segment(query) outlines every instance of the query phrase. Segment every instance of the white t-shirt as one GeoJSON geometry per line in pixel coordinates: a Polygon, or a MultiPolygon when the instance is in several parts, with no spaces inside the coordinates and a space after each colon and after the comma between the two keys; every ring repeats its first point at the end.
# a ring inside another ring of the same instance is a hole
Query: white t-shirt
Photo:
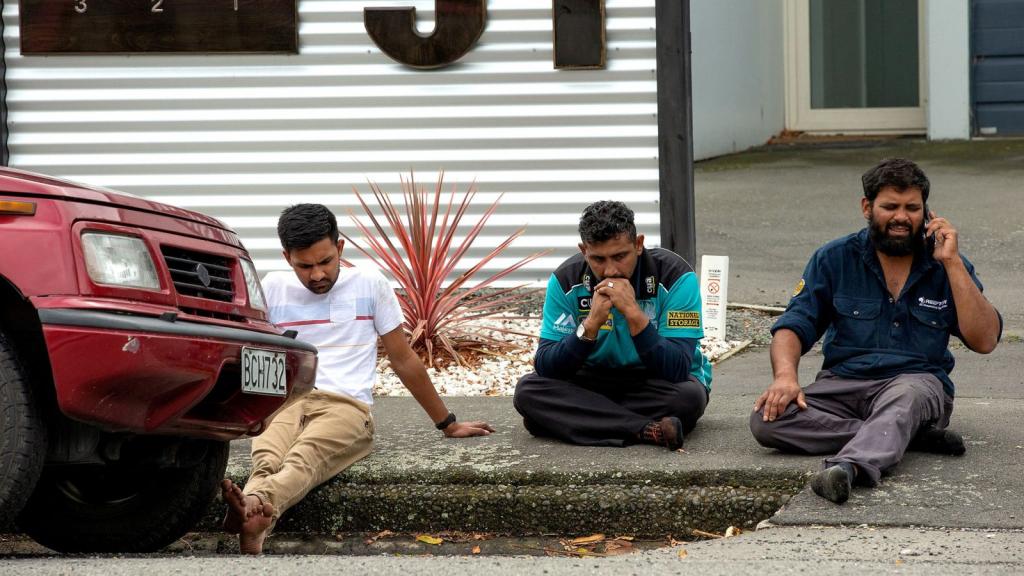
{"type": "Polygon", "coordinates": [[[261,282],[267,300],[270,320],[280,328],[297,330],[299,339],[318,348],[317,389],[348,395],[368,404],[372,403],[372,389],[376,379],[377,338],[400,326],[404,319],[397,297],[385,277],[375,269],[366,270],[342,267],[337,282],[327,294],[316,294],[307,289],[292,271],[277,271],[268,273],[261,282]]]}

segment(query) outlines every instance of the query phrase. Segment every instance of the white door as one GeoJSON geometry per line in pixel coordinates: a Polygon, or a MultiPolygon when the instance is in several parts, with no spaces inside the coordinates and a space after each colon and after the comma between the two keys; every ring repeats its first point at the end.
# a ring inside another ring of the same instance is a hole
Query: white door
{"type": "Polygon", "coordinates": [[[926,120],[923,98],[925,82],[924,50],[921,0],[786,0],[786,22],[787,128],[791,130],[834,133],[880,132],[909,133],[926,131],[926,120]]]}

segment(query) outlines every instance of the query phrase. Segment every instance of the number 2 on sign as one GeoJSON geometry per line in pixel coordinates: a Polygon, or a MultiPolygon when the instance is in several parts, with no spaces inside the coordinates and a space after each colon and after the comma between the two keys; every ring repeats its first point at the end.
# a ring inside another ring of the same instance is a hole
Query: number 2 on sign
{"type": "Polygon", "coordinates": [[[153,4],[151,11],[155,13],[161,13],[164,11],[162,7],[163,0],[152,0],[153,4]]]}
{"type": "Polygon", "coordinates": [[[87,12],[88,6],[86,0],[75,0],[74,4],[74,8],[76,12],[82,14],[87,12]]]}

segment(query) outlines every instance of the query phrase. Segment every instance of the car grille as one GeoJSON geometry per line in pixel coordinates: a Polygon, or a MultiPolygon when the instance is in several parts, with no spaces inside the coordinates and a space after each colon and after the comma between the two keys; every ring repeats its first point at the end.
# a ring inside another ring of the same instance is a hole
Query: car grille
{"type": "Polygon", "coordinates": [[[169,269],[177,292],[182,295],[228,302],[234,299],[234,287],[231,275],[231,258],[173,247],[163,246],[161,250],[166,264],[169,269]]]}

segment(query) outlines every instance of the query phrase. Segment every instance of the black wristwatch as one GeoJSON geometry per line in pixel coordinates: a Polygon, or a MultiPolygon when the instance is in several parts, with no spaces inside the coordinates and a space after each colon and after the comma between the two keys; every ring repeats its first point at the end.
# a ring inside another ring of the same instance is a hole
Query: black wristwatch
{"type": "Polygon", "coordinates": [[[436,423],[435,426],[438,430],[444,430],[456,421],[456,416],[453,412],[449,412],[446,418],[440,422],[436,423]]]}

